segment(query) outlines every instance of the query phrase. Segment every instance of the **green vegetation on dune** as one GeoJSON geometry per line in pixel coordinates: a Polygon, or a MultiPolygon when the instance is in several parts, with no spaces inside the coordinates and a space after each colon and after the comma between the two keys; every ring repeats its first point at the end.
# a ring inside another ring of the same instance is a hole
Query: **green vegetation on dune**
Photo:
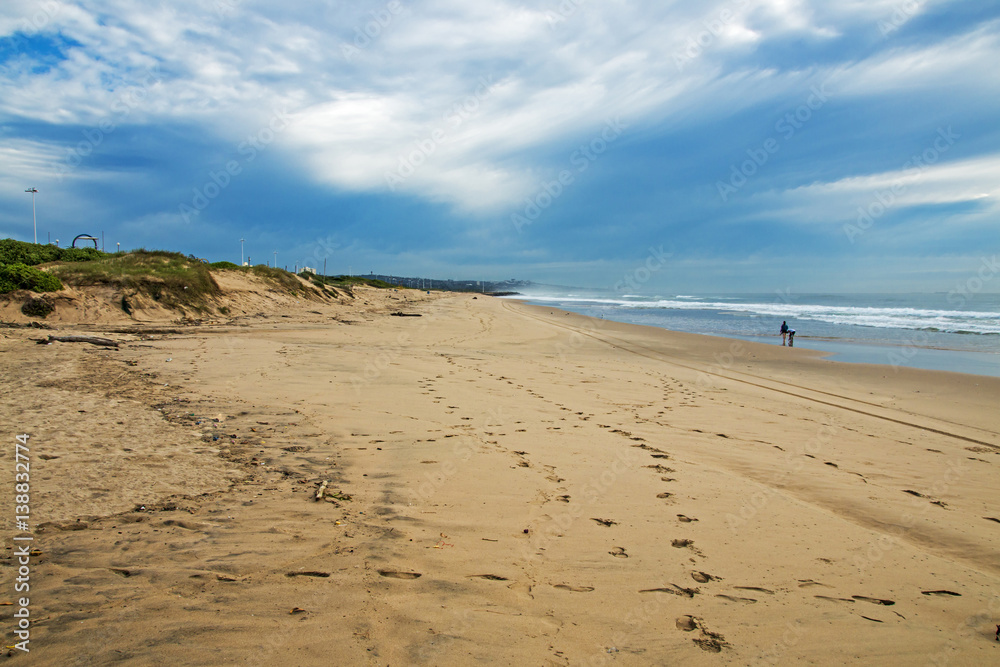
{"type": "Polygon", "coordinates": [[[212,277],[208,265],[201,261],[178,253],[165,251],[150,251],[142,249],[126,253],[110,255],[92,261],[54,264],[48,270],[67,284],[75,286],[89,286],[104,285],[149,293],[155,300],[166,299],[188,302],[219,293],[219,288],[212,277]]]}
{"type": "Polygon", "coordinates": [[[0,265],[21,264],[32,266],[54,262],[77,262],[90,261],[113,255],[102,252],[93,248],[62,248],[52,245],[23,242],[9,239],[0,239],[0,265]]]}
{"type": "Polygon", "coordinates": [[[240,268],[264,279],[268,280],[294,292],[303,289],[302,283],[296,279],[295,275],[290,272],[283,269],[269,267],[266,265],[256,265],[254,266],[240,268]]]}
{"type": "Polygon", "coordinates": [[[1,239],[0,244],[0,295],[17,290],[31,290],[37,292],[60,291],[63,287],[58,278],[34,267],[39,264],[59,260],[64,257],[64,261],[79,261],[90,258],[99,251],[91,249],[64,249],[53,246],[21,242],[11,239],[1,239]]]}
{"type": "Polygon", "coordinates": [[[314,274],[303,272],[298,275],[304,278],[310,279],[316,283],[345,288],[364,285],[382,289],[402,289],[402,287],[381,280],[365,278],[356,276],[321,276],[314,274]]]}
{"type": "MultiPolygon", "coordinates": [[[[212,271],[235,271],[258,277],[279,290],[285,290],[294,295],[307,292],[308,288],[289,271],[264,265],[239,266],[232,262],[222,261],[209,264],[199,259],[176,252],[140,249],[124,253],[107,253],[91,248],[61,248],[51,245],[27,243],[3,238],[0,242],[0,294],[26,288],[38,292],[61,290],[64,286],[108,286],[129,292],[146,294],[166,306],[190,305],[200,309],[206,297],[220,295],[221,290],[212,276],[212,271]]],[[[318,292],[336,298],[343,292],[350,296],[353,286],[368,286],[383,289],[402,288],[380,280],[353,276],[323,276],[303,271],[299,276],[311,283],[318,292]]]]}
{"type": "Polygon", "coordinates": [[[31,266],[21,263],[0,264],[0,295],[17,290],[32,290],[36,292],[49,292],[61,290],[63,286],[57,277],[31,266]]]}

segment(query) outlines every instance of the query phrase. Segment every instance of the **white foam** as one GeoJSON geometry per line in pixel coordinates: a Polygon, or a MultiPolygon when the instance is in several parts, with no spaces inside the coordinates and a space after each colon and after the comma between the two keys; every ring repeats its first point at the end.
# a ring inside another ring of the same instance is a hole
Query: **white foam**
{"type": "Polygon", "coordinates": [[[736,303],[729,301],[699,301],[679,300],[698,298],[680,295],[671,299],[652,299],[641,301],[610,298],[541,296],[530,296],[532,300],[538,301],[615,306],[638,309],[686,310],[715,310],[786,319],[811,320],[826,322],[832,324],[884,328],[923,330],[935,330],[954,333],[1000,334],[1000,314],[991,312],[875,307],[839,306],[808,304],[762,303],[736,303]]]}

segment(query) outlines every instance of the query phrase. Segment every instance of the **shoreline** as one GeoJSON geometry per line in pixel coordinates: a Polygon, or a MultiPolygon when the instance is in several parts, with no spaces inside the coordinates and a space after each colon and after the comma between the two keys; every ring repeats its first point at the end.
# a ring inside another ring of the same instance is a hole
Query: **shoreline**
{"type": "Polygon", "coordinates": [[[125,334],[120,352],[68,344],[34,345],[31,330],[4,330],[0,350],[7,360],[2,417],[32,434],[33,520],[48,525],[36,536],[45,576],[32,584],[32,650],[51,664],[134,662],[194,665],[290,660],[301,665],[328,664],[332,654],[345,664],[604,664],[611,657],[620,664],[847,661],[863,656],[901,664],[938,655],[983,663],[992,655],[992,616],[1000,617],[1000,549],[993,491],[1000,457],[1000,380],[950,373],[827,363],[819,353],[599,320],[555,309],[465,295],[420,296],[363,291],[352,311],[310,304],[315,314],[257,316],[240,324],[149,335],[125,334]],[[420,318],[391,317],[401,296],[420,318]],[[315,500],[324,481],[333,496],[315,500]]]}
{"type": "MultiPolygon", "coordinates": [[[[798,334],[796,340],[801,341],[796,349],[812,349],[823,353],[828,359],[839,363],[883,365],[892,368],[900,367],[975,375],[986,377],[1000,377],[1000,353],[919,344],[913,340],[903,342],[871,340],[856,338],[813,336],[798,334]],[[812,343],[813,347],[800,347],[812,343]]],[[[741,335],[720,333],[688,332],[653,324],[622,322],[677,333],[688,333],[731,340],[738,340],[767,345],[767,341],[781,337],[777,334],[741,335]]],[[[601,321],[605,318],[531,301],[529,297],[503,299],[524,304],[573,313],[601,321]]],[[[921,330],[892,329],[891,331],[912,331],[914,339],[919,338],[921,330]]]]}

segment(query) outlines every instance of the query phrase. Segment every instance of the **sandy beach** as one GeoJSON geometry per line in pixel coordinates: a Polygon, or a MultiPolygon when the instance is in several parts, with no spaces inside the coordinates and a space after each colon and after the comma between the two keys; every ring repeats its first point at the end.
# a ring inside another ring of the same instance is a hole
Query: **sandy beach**
{"type": "MultiPolygon", "coordinates": [[[[290,304],[198,326],[57,323],[57,330],[0,329],[4,469],[13,478],[15,433],[30,434],[32,553],[30,654],[5,649],[10,664],[67,665],[521,665],[990,664],[1000,656],[994,636],[1000,617],[1000,378],[828,362],[814,352],[613,323],[492,297],[359,288],[354,304],[290,304]],[[32,339],[59,332],[104,335],[122,342],[118,350],[77,343],[35,344],[32,339]]],[[[13,602],[17,562],[7,538],[1,601],[13,602]]],[[[4,606],[5,646],[13,644],[13,620],[4,606]]]]}

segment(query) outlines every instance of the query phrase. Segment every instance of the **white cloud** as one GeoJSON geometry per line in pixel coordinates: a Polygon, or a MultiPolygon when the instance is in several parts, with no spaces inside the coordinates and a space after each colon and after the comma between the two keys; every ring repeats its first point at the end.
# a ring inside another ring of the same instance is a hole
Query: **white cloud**
{"type": "Polygon", "coordinates": [[[947,162],[930,146],[924,155],[933,156],[934,164],[924,162],[909,160],[898,169],[869,175],[848,177],[827,183],[817,183],[784,191],[772,191],[755,196],[752,200],[766,208],[768,217],[801,223],[836,225],[855,221],[861,209],[879,219],[889,211],[898,211],[909,207],[972,203],[977,205],[976,211],[965,217],[992,225],[1000,211],[1000,154],[989,155],[947,162]]]}
{"type": "MultiPolygon", "coordinates": [[[[938,46],[894,50],[854,64],[830,64],[826,70],[756,70],[745,66],[741,58],[774,38],[830,39],[891,13],[898,3],[853,1],[832,5],[804,0],[730,0],[702,5],[671,6],[648,2],[574,2],[575,11],[558,15],[559,2],[433,0],[421,3],[400,2],[398,13],[385,2],[323,6],[290,0],[272,7],[233,0],[179,0],[167,6],[145,6],[122,0],[89,0],[75,3],[59,2],[38,31],[59,32],[83,45],[57,67],[43,74],[9,68],[0,75],[0,119],[27,119],[58,125],[93,126],[109,116],[120,123],[161,125],[192,122],[232,146],[263,125],[276,109],[287,111],[295,121],[275,149],[290,152],[313,180],[344,190],[387,192],[387,176],[438,132],[432,151],[393,190],[449,204],[464,212],[500,211],[519,202],[582,141],[589,139],[610,118],[621,116],[634,126],[728,114],[785,94],[846,66],[839,80],[849,94],[869,96],[893,87],[918,87],[960,76],[970,80],[991,68],[1000,48],[989,27],[938,46]],[[124,116],[114,111],[126,95],[136,98],[124,116]],[[693,44],[698,46],[680,68],[676,57],[693,44]],[[484,76],[490,83],[487,95],[476,96],[484,76]],[[472,98],[474,109],[453,114],[472,98]],[[344,44],[356,49],[345,58],[344,44]]],[[[16,30],[37,4],[13,0],[0,11],[0,34],[16,30]]]]}

